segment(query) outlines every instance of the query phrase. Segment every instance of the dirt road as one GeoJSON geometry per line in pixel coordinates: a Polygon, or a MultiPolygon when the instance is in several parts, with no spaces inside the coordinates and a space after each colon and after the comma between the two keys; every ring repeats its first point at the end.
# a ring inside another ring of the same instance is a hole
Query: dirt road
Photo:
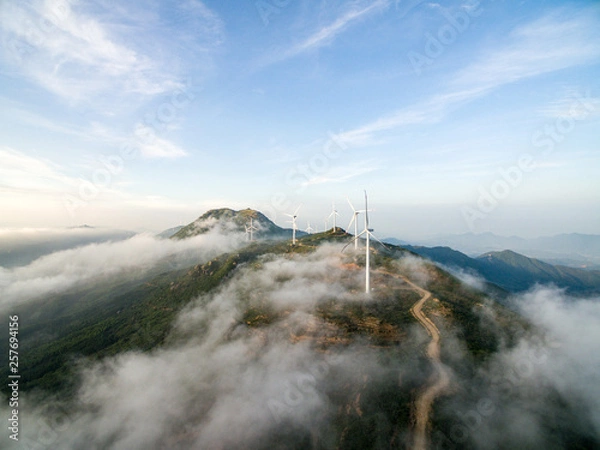
{"type": "Polygon", "coordinates": [[[412,306],[411,312],[416,319],[424,326],[431,338],[427,348],[427,356],[431,361],[434,371],[429,380],[428,385],[419,395],[415,401],[415,424],[413,450],[427,450],[427,431],[431,409],[434,400],[444,392],[448,387],[450,383],[450,378],[448,370],[441,362],[440,357],[440,335],[439,331],[435,325],[422,311],[423,305],[432,297],[432,293],[420,287],[403,277],[404,281],[410,285],[413,289],[421,294],[422,298],[412,306]]]}

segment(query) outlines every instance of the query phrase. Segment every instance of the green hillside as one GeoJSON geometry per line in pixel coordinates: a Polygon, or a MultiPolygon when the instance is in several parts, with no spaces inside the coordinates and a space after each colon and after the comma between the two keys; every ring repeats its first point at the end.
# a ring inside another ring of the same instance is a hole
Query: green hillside
{"type": "MultiPolygon", "coordinates": [[[[27,378],[22,383],[22,390],[37,388],[53,392],[72,386],[73,358],[85,357],[100,358],[135,349],[146,351],[164,343],[173,322],[179,311],[191,300],[220,286],[241,265],[254,261],[267,254],[292,256],[310,253],[324,242],[348,242],[350,237],[341,230],[335,233],[323,233],[308,235],[300,239],[297,247],[292,247],[288,241],[254,243],[232,254],[224,254],[204,264],[173,272],[166,272],[154,278],[128,281],[116,279],[111,286],[104,283],[79,289],[47,299],[43,305],[24,307],[14,312],[30,319],[21,326],[21,347],[28,360],[27,378]]],[[[483,340],[477,336],[475,317],[469,311],[469,307],[481,301],[482,294],[472,291],[465,291],[453,277],[431,266],[436,275],[435,293],[450,306],[457,323],[462,326],[469,345],[475,353],[493,351],[497,344],[483,340]]],[[[331,309],[320,307],[321,316],[352,333],[357,333],[361,328],[357,323],[363,315],[354,311],[342,309],[334,314],[331,309]]],[[[373,258],[375,266],[388,266],[408,252],[394,247],[392,252],[380,252],[373,258]]],[[[401,311],[390,313],[398,316],[394,323],[411,320],[408,303],[403,305],[401,311]]],[[[382,303],[379,320],[385,320],[386,308],[397,307],[386,300],[382,303]]],[[[393,287],[393,278],[381,275],[380,283],[393,287]]],[[[397,299],[397,293],[390,288],[389,299],[397,299]]],[[[248,311],[249,325],[253,324],[253,312],[248,311]]],[[[412,302],[415,297],[411,294],[407,298],[412,302]]],[[[2,374],[7,375],[5,367],[2,374]]]]}
{"type": "MultiPolygon", "coordinates": [[[[14,312],[24,317],[20,333],[23,359],[21,393],[35,392],[38,397],[58,396],[69,408],[77,409],[81,367],[133,352],[150,355],[179,348],[182,342],[202,339],[211,323],[188,330],[175,326],[176,321],[192,311],[201,311],[226,294],[220,301],[235,298],[236,314],[219,329],[222,338],[213,345],[226,347],[240,341],[262,342],[262,346],[301,346],[310,350],[312,357],[335,361],[335,355],[350,354],[362,362],[349,372],[330,362],[326,373],[312,381],[329,403],[327,422],[318,422],[309,432],[286,419],[248,448],[394,448],[408,446],[414,419],[414,405],[434,374],[427,350],[428,337],[411,311],[422,295],[413,286],[428,290],[432,296],[423,309],[442,332],[441,350],[443,363],[459,377],[453,380],[455,390],[444,393],[446,399],[456,399],[495,354],[516,344],[520,337],[536,332],[524,319],[487,298],[485,294],[461,283],[458,279],[404,248],[374,244],[371,255],[372,293],[364,293],[364,250],[355,253],[351,246],[342,252],[343,244],[351,243],[351,236],[339,229],[302,237],[294,247],[289,240],[255,242],[201,264],[138,279],[115,278],[111,283],[98,283],[46,299],[41,305],[26,307],[14,312]],[[293,303],[276,303],[271,297],[275,291],[280,300],[293,295],[293,303]]],[[[194,430],[165,438],[167,448],[193,448],[194,430]]],[[[452,420],[435,408],[433,412],[437,429],[451,434],[452,420]]],[[[288,411],[289,406],[276,399],[270,411],[288,411]]],[[[9,375],[4,367],[1,376],[9,375]]]]}

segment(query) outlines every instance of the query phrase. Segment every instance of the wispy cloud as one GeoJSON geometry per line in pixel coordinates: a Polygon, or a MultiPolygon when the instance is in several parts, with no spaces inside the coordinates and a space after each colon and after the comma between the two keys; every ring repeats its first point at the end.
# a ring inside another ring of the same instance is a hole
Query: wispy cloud
{"type": "Polygon", "coordinates": [[[290,57],[303,52],[326,45],[339,34],[348,26],[362,17],[366,15],[389,5],[388,0],[378,0],[362,8],[354,8],[350,10],[330,24],[323,27],[303,41],[297,44],[287,51],[284,57],[290,57]]]}
{"type": "Polygon", "coordinates": [[[358,21],[362,18],[370,14],[388,7],[390,4],[390,0],[377,0],[365,6],[362,4],[355,4],[334,21],[315,30],[306,38],[286,49],[280,51],[274,55],[270,55],[268,59],[261,64],[264,66],[289,59],[298,55],[324,46],[331,43],[334,39],[354,23],[358,21]]]}
{"type": "MultiPolygon", "coordinates": [[[[16,214],[24,215],[29,211],[39,211],[44,208],[49,208],[55,213],[59,210],[64,217],[68,212],[64,201],[68,197],[86,206],[92,200],[96,206],[104,207],[111,205],[117,208],[129,209],[133,206],[139,210],[150,210],[160,208],[164,210],[185,208],[182,204],[166,198],[158,198],[133,192],[129,187],[124,174],[118,174],[101,184],[94,184],[92,166],[86,179],[71,174],[71,169],[40,157],[27,155],[15,149],[0,146],[0,209],[3,213],[0,222],[11,223],[16,214]],[[82,186],[88,186],[83,193],[97,192],[90,201],[82,192],[82,186]]],[[[84,209],[75,209],[78,213],[84,209]]]]}
{"type": "MultiPolygon", "coordinates": [[[[147,14],[140,18],[121,7],[101,9],[101,4],[91,5],[65,0],[53,1],[33,0],[20,2],[3,2],[0,8],[0,26],[2,30],[2,40],[7,43],[3,54],[20,72],[40,86],[72,103],[78,103],[102,94],[117,98],[123,95],[154,96],[180,87],[180,67],[167,61],[160,49],[161,33],[155,33],[152,37],[154,48],[133,37],[161,29],[157,19],[147,14]]],[[[179,6],[195,17],[194,27],[198,30],[205,29],[215,43],[220,42],[219,20],[200,2],[189,1],[179,6]]],[[[170,41],[174,39],[189,39],[185,28],[181,35],[166,34],[170,41]]]]}
{"type": "Polygon", "coordinates": [[[435,123],[441,120],[452,106],[458,105],[471,100],[481,95],[486,90],[476,87],[471,89],[467,89],[435,95],[429,99],[419,103],[404,108],[383,116],[367,124],[346,132],[340,133],[339,138],[349,145],[360,146],[376,144],[375,134],[404,126],[431,123],[435,123]]]}
{"type": "Polygon", "coordinates": [[[586,64],[596,61],[600,58],[600,47],[597,43],[600,39],[600,23],[596,9],[592,9],[574,14],[561,8],[535,21],[514,30],[508,38],[508,44],[499,49],[488,53],[456,75],[452,84],[456,86],[477,85],[483,88],[492,89],[510,83],[567,68],[586,64]]]}
{"type": "Polygon", "coordinates": [[[564,69],[594,62],[600,60],[600,22],[597,15],[582,13],[569,16],[561,9],[511,32],[507,44],[498,49],[482,52],[483,56],[451,77],[445,91],[432,96],[427,100],[406,107],[378,118],[373,121],[342,134],[341,139],[356,146],[373,144],[376,134],[403,126],[439,122],[452,110],[463,104],[484,96],[501,86],[521,80],[564,69]]]}
{"type": "Polygon", "coordinates": [[[345,182],[362,175],[372,172],[379,169],[369,161],[362,161],[354,164],[333,167],[324,174],[316,175],[302,183],[302,186],[308,187],[308,186],[331,183],[340,183],[345,182]]]}
{"type": "Polygon", "coordinates": [[[0,166],[0,189],[7,192],[14,191],[27,192],[46,195],[59,192],[67,188],[77,186],[77,180],[66,175],[63,168],[53,162],[40,158],[29,156],[8,147],[0,147],[0,159],[2,163],[0,166]]]}
{"type": "Polygon", "coordinates": [[[538,111],[542,116],[554,119],[562,117],[569,117],[578,120],[588,119],[590,115],[600,116],[600,97],[592,97],[590,92],[582,93],[578,88],[574,87],[566,90],[564,96],[548,104],[538,111]]]}
{"type": "Polygon", "coordinates": [[[34,127],[38,130],[43,129],[51,132],[78,138],[89,138],[89,134],[81,127],[65,123],[55,118],[51,118],[27,109],[27,106],[20,102],[16,102],[6,97],[0,97],[0,101],[6,107],[0,111],[0,117],[7,122],[13,120],[19,123],[27,126],[34,127]]]}
{"type": "Polygon", "coordinates": [[[159,136],[157,132],[152,128],[139,123],[135,127],[131,134],[121,133],[105,126],[98,122],[92,122],[90,130],[90,135],[114,146],[127,146],[138,149],[142,157],[153,159],[154,158],[176,158],[186,156],[188,153],[182,148],[164,137],[159,136]]]}

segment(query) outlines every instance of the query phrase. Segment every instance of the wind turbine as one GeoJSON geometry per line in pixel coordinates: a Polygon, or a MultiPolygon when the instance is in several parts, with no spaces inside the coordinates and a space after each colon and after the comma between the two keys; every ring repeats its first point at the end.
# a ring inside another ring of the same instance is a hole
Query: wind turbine
{"type": "Polygon", "coordinates": [[[248,225],[246,225],[246,235],[249,236],[249,240],[252,242],[254,240],[253,237],[253,231],[258,231],[258,228],[253,225],[253,218],[250,218],[250,224],[248,225]]]}
{"type": "Polygon", "coordinates": [[[287,216],[291,218],[292,220],[287,222],[293,223],[292,224],[292,244],[296,246],[296,235],[297,225],[296,221],[297,217],[297,214],[302,205],[300,205],[295,211],[293,214],[284,214],[287,216]]]}
{"type": "MultiPolygon", "coordinates": [[[[365,189],[365,221],[364,230],[354,238],[355,242],[361,237],[359,236],[365,235],[366,239],[365,276],[365,291],[368,295],[371,289],[370,286],[370,239],[373,238],[387,248],[383,243],[372,234],[374,230],[371,228],[369,228],[369,222],[368,211],[369,213],[367,194],[365,189]]],[[[355,218],[361,211],[357,211],[353,209],[355,213],[355,218]]],[[[355,230],[356,228],[356,219],[355,221],[355,230]]]]}
{"type": "Polygon", "coordinates": [[[312,234],[314,230],[313,229],[310,224],[310,222],[307,222],[307,226],[308,225],[306,229],[305,230],[307,233],[312,234]]]}
{"type": "Polygon", "coordinates": [[[354,246],[355,250],[358,249],[358,223],[357,218],[360,213],[365,212],[366,212],[366,208],[365,210],[356,210],[350,201],[348,197],[347,200],[353,211],[353,215],[350,222],[348,226],[348,230],[354,222],[354,235],[355,237],[354,242],[354,246]]]}
{"type": "Polygon", "coordinates": [[[335,204],[336,203],[332,202],[332,210],[331,214],[327,217],[327,222],[332,216],[333,218],[333,231],[335,234],[336,230],[336,217],[339,216],[339,215],[336,209],[335,208],[335,204]]]}

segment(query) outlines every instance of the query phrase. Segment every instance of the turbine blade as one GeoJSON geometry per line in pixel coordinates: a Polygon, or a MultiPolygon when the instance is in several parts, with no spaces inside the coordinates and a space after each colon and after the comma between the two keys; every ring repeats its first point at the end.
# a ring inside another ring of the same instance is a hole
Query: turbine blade
{"type": "Polygon", "coordinates": [[[342,248],[342,252],[350,245],[352,244],[360,238],[365,232],[364,231],[354,237],[342,248]]]}
{"type": "Polygon", "coordinates": [[[350,201],[348,197],[346,197],[347,200],[349,204],[353,211],[353,212],[357,212],[356,211],[354,207],[350,201]]]}
{"type": "Polygon", "coordinates": [[[355,214],[354,213],[349,224],[347,228],[347,230],[350,230],[351,225],[353,224],[355,220],[357,215],[355,214]]]}

